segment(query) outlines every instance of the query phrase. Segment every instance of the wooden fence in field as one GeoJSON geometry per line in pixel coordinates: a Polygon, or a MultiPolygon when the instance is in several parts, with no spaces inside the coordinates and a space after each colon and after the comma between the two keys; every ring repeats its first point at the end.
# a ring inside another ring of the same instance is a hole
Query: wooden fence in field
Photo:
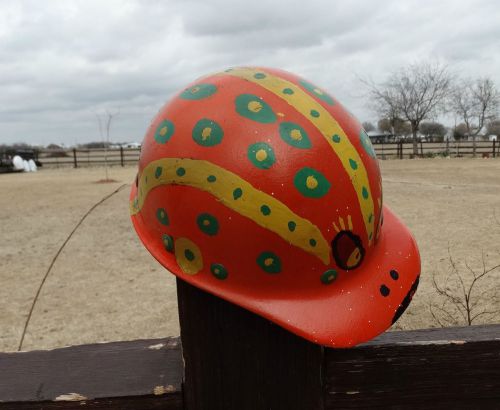
{"type": "MultiPolygon", "coordinates": [[[[429,142],[419,141],[417,145],[417,153],[415,156],[412,142],[403,142],[403,141],[384,143],[377,143],[373,144],[374,148],[379,159],[388,159],[395,158],[399,159],[416,157],[420,158],[441,156],[442,157],[472,157],[474,153],[474,146],[472,141],[448,141],[441,142],[429,142]]],[[[492,141],[476,141],[476,157],[496,157],[500,156],[500,143],[494,140],[492,141]]]]}
{"type": "MultiPolygon", "coordinates": [[[[53,167],[73,166],[71,167],[101,166],[107,163],[112,166],[136,165],[140,155],[140,148],[96,149],[86,149],[76,148],[69,150],[40,150],[37,158],[44,166],[53,167]]],[[[471,157],[473,153],[473,141],[460,141],[454,142],[446,141],[444,142],[419,142],[417,157],[449,156],[454,157],[471,157]]],[[[412,142],[400,142],[377,143],[373,144],[374,148],[379,159],[399,159],[415,157],[412,142]]],[[[500,144],[496,141],[476,141],[476,157],[495,157],[500,156],[500,144]]]]}
{"type": "Polygon", "coordinates": [[[111,166],[117,166],[136,165],[139,159],[140,153],[140,148],[122,148],[108,149],[100,148],[86,149],[78,148],[67,150],[40,150],[38,154],[38,159],[43,166],[52,167],[64,167],[71,166],[75,168],[91,166],[104,166],[106,163],[111,166]]]}
{"type": "Polygon", "coordinates": [[[359,408],[452,409],[500,408],[500,325],[481,326],[385,333],[374,340],[351,349],[334,349],[321,347],[296,336],[262,318],[178,280],[178,291],[181,337],[77,346],[54,350],[0,354],[0,409],[140,409],[293,410],[314,410],[359,408]]]}

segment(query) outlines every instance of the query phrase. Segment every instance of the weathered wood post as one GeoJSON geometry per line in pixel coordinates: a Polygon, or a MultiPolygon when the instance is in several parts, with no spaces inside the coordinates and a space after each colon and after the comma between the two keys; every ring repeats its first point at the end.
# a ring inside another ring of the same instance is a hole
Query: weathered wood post
{"type": "Polygon", "coordinates": [[[73,156],[74,168],[77,168],[77,157],[76,150],[74,147],[73,152],[73,156]]]}
{"type": "Polygon", "coordinates": [[[124,167],[124,157],[123,148],[124,147],[120,146],[120,158],[121,166],[124,167]]]}
{"type": "Polygon", "coordinates": [[[492,155],[494,159],[496,156],[496,141],[497,140],[493,139],[493,148],[492,152],[493,150],[493,155],[492,155]]]}
{"type": "Polygon", "coordinates": [[[177,278],[177,286],[182,347],[185,368],[184,377],[184,401],[186,410],[211,409],[228,409],[319,410],[324,409],[325,373],[324,348],[295,335],[261,317],[203,291],[177,278]]]}

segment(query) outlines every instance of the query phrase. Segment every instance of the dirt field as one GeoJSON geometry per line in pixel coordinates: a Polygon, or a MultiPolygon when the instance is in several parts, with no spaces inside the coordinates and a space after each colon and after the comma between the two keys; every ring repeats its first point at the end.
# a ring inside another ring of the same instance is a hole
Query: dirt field
{"type": "MultiPolygon", "coordinates": [[[[83,343],[161,337],[179,334],[174,276],[166,273],[141,245],[130,224],[128,212],[128,186],[96,209],[79,228],[57,261],[41,293],[26,336],[23,350],[50,348],[83,343]]],[[[423,263],[421,284],[412,304],[396,326],[405,329],[436,326],[428,310],[429,300],[437,297],[432,285],[432,274],[442,279],[449,271],[448,245],[459,269],[465,270],[465,260],[474,269],[481,269],[481,255],[483,251],[487,265],[500,264],[500,159],[430,159],[381,161],[385,201],[407,224],[414,233],[419,244],[423,263]]],[[[0,351],[16,350],[34,295],[55,253],[79,220],[94,203],[120,186],[133,180],[136,170],[131,168],[111,168],[110,176],[119,182],[101,185],[94,181],[104,178],[104,169],[45,169],[37,173],[0,175],[0,281],[0,351]]],[[[483,285],[483,289],[497,286],[500,272],[483,285]]]]}

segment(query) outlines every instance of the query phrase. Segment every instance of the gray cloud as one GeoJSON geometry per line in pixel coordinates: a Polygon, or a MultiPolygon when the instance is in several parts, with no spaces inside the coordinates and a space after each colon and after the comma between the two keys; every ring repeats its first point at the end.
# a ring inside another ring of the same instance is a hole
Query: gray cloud
{"type": "Polygon", "coordinates": [[[140,140],[151,119],[170,95],[199,76],[231,66],[244,65],[273,66],[295,72],[327,88],[362,121],[375,117],[366,107],[358,77],[370,77],[379,81],[397,67],[422,59],[436,59],[449,64],[452,70],[464,76],[490,75],[500,87],[500,53],[498,40],[500,36],[500,10],[495,0],[424,2],[414,0],[344,1],[311,0],[307,2],[286,0],[249,2],[224,0],[199,1],[63,0],[47,2],[6,0],[0,3],[0,142],[23,141],[37,143],[64,142],[68,144],[100,139],[95,113],[121,110],[113,125],[112,136],[113,140],[140,140]]]}

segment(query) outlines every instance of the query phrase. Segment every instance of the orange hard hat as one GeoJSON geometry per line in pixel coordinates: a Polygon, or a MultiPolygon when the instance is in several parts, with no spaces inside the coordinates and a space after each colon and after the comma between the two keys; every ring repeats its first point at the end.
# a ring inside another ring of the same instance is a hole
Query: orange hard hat
{"type": "Polygon", "coordinates": [[[391,326],[407,307],[418,284],[420,260],[416,244],[410,232],[382,202],[381,176],[374,150],[366,133],[349,112],[332,96],[308,81],[284,71],[264,68],[235,68],[199,79],[177,94],[161,109],[148,130],[142,146],[138,176],[131,192],[130,207],[134,227],[146,247],[161,264],[177,276],[193,285],[254,312],[313,342],[334,347],[347,347],[369,340],[391,326]]]}

